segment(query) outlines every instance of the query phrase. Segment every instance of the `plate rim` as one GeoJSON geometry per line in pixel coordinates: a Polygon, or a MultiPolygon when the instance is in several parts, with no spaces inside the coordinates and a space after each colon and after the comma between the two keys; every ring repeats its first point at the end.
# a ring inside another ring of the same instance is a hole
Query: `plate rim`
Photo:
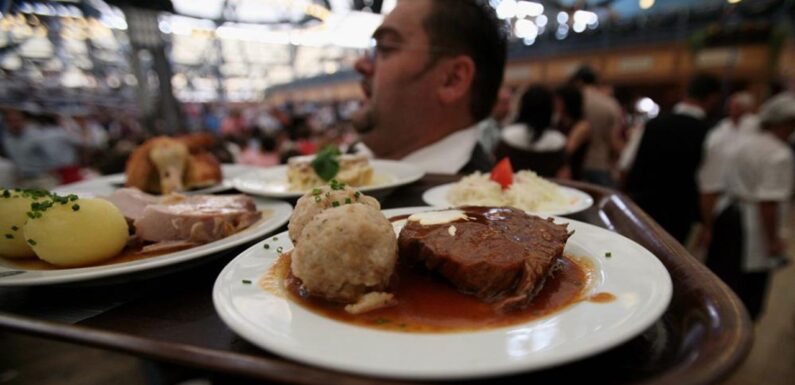
{"type": "MultiPolygon", "coordinates": [[[[385,190],[407,185],[423,178],[427,174],[421,168],[406,162],[386,159],[369,159],[375,172],[377,166],[396,167],[401,168],[412,174],[404,179],[396,180],[383,185],[365,186],[356,187],[359,191],[368,192],[385,190]]],[[[245,193],[269,198],[286,199],[299,198],[309,191],[297,192],[288,191],[284,192],[270,192],[249,188],[245,183],[245,177],[265,172],[268,173],[282,173],[282,169],[286,175],[287,165],[279,165],[250,171],[237,176],[231,180],[231,186],[238,190],[245,193]]]]}
{"type": "MultiPolygon", "coordinates": [[[[275,342],[263,341],[256,330],[237,325],[236,315],[227,308],[232,308],[231,302],[225,302],[223,297],[225,286],[223,281],[239,261],[247,257],[249,253],[261,248],[264,241],[257,243],[234,258],[221,270],[214,284],[212,297],[214,308],[221,319],[229,328],[252,344],[273,353],[295,361],[331,370],[342,371],[354,374],[393,379],[416,380],[455,380],[485,378],[539,370],[572,362],[610,349],[636,337],[658,320],[668,308],[673,295],[673,286],[670,274],[660,260],[649,250],[623,235],[591,224],[567,218],[555,217],[556,222],[574,223],[585,228],[590,228],[617,236],[629,245],[642,251],[650,258],[651,267],[664,273],[655,285],[659,296],[647,302],[650,309],[645,309],[644,318],[629,325],[622,334],[603,337],[589,348],[569,353],[564,359],[557,359],[533,365],[527,363],[498,365],[487,369],[462,366],[455,371],[422,372],[418,373],[402,370],[399,364],[388,370],[378,369],[350,363],[343,364],[308,354],[300,354],[300,348],[294,351],[275,342]]],[[[557,313],[525,323],[474,332],[470,334],[491,333],[505,333],[520,326],[542,321],[561,313],[557,313]]],[[[384,210],[386,216],[392,216],[410,213],[419,210],[438,209],[438,207],[421,206],[384,210]]],[[[458,333],[429,334],[430,338],[442,335],[457,335],[458,333]]],[[[366,329],[370,332],[381,333],[396,333],[394,332],[366,329]]],[[[411,337],[428,338],[426,334],[418,334],[411,337]]],[[[319,315],[315,316],[333,322],[338,322],[319,315]]],[[[259,272],[256,277],[261,277],[264,272],[259,272]]],[[[286,243],[290,241],[285,232],[286,243]]],[[[289,301],[293,306],[302,307],[289,301]]],[[[351,327],[358,327],[350,325],[342,324],[351,327]]],[[[307,313],[312,311],[304,309],[307,313]]]]}
{"type": "Polygon", "coordinates": [[[273,216],[261,224],[261,228],[248,228],[222,239],[187,249],[155,256],[140,260],[102,266],[94,266],[49,270],[27,270],[14,268],[4,265],[0,265],[0,287],[25,287],[53,285],[80,282],[84,282],[162,268],[195,260],[245,244],[267,236],[288,222],[293,210],[293,206],[287,202],[259,197],[252,197],[258,209],[267,209],[272,208],[274,212],[273,216]],[[51,276],[23,277],[23,273],[6,276],[1,274],[15,271],[34,272],[50,271],[61,273],[66,272],[71,274],[51,276]],[[173,257],[174,253],[179,256],[173,257]]]}
{"type": "MultiPolygon", "coordinates": [[[[584,199],[587,203],[565,211],[539,212],[526,211],[528,214],[552,217],[576,214],[586,210],[593,206],[595,202],[592,196],[586,192],[572,187],[556,184],[560,188],[570,193],[578,196],[584,199]]],[[[439,208],[456,206],[445,199],[446,205],[440,205],[441,201],[438,202],[431,197],[436,194],[440,194],[441,191],[448,191],[456,182],[451,182],[438,185],[428,189],[423,193],[422,198],[423,202],[433,207],[439,208]]]]}
{"type": "MultiPolygon", "coordinates": [[[[69,184],[56,186],[50,190],[61,194],[76,193],[88,193],[95,185],[102,190],[99,194],[105,194],[118,188],[113,184],[124,182],[126,174],[122,173],[109,174],[69,184]],[[102,189],[103,183],[108,190],[102,189]]],[[[249,165],[237,164],[221,164],[222,173],[225,175],[220,183],[207,187],[181,192],[186,195],[211,194],[230,190],[234,187],[232,183],[233,179],[241,174],[254,171],[258,167],[249,165]],[[232,173],[238,174],[233,177],[227,174],[232,173]],[[231,171],[234,169],[241,169],[238,171],[231,171]]]]}

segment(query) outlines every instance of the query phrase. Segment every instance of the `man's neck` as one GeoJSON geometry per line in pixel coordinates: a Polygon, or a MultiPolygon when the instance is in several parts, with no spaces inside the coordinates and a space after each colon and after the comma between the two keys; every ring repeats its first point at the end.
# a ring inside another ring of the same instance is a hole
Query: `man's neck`
{"type": "Polygon", "coordinates": [[[419,123],[411,132],[418,133],[412,136],[410,132],[402,132],[398,129],[391,132],[379,131],[385,128],[376,126],[374,134],[366,135],[363,139],[365,143],[375,154],[379,158],[399,160],[420,149],[433,144],[456,132],[470,127],[475,124],[467,113],[451,113],[449,114],[439,115],[433,119],[426,119],[423,123],[419,123]],[[406,143],[403,145],[396,145],[396,143],[406,143]]]}

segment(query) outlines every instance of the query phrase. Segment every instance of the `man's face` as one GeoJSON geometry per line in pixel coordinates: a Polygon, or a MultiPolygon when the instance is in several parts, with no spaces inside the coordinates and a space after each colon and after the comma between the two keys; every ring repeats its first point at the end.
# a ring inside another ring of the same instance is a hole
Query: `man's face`
{"type": "Polygon", "coordinates": [[[23,132],[25,124],[25,119],[22,113],[15,111],[7,111],[4,115],[6,126],[9,132],[14,135],[19,135],[23,132]]]}
{"type": "Polygon", "coordinates": [[[729,101],[727,108],[727,112],[729,117],[733,119],[738,119],[744,115],[747,111],[745,106],[739,101],[733,97],[729,101]]]}
{"type": "Polygon", "coordinates": [[[431,10],[431,0],[402,0],[384,20],[373,36],[376,41],[376,54],[374,58],[363,57],[356,62],[355,69],[363,75],[362,86],[365,96],[365,101],[354,122],[359,132],[367,132],[378,126],[391,131],[395,128],[399,128],[402,122],[406,122],[407,110],[416,113],[431,101],[433,86],[433,82],[428,81],[431,56],[430,41],[422,23],[431,10]]]}

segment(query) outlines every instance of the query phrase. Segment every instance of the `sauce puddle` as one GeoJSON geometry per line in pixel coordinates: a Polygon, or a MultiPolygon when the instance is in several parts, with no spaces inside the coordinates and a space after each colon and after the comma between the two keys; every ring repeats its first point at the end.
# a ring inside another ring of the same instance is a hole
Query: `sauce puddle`
{"type": "Polygon", "coordinates": [[[471,296],[459,292],[442,278],[421,268],[410,267],[398,262],[393,293],[398,301],[397,305],[354,316],[344,311],[345,305],[303,295],[300,289],[300,280],[290,275],[290,254],[285,252],[259,281],[261,288],[281,297],[290,299],[308,310],[329,318],[356,325],[396,331],[428,333],[471,331],[502,327],[522,323],[552,314],[578,302],[587,301],[603,303],[612,301],[615,297],[608,293],[599,293],[586,298],[593,267],[586,259],[564,255],[553,275],[547,278],[543,288],[525,308],[508,312],[497,312],[492,305],[471,296]]]}

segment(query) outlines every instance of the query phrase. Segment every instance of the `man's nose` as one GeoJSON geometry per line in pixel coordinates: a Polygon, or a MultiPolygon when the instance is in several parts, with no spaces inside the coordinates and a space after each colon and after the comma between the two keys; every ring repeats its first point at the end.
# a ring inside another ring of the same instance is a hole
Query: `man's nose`
{"type": "Polygon", "coordinates": [[[367,56],[361,56],[354,64],[354,69],[361,74],[365,76],[372,76],[374,68],[374,64],[372,60],[367,56]]]}

